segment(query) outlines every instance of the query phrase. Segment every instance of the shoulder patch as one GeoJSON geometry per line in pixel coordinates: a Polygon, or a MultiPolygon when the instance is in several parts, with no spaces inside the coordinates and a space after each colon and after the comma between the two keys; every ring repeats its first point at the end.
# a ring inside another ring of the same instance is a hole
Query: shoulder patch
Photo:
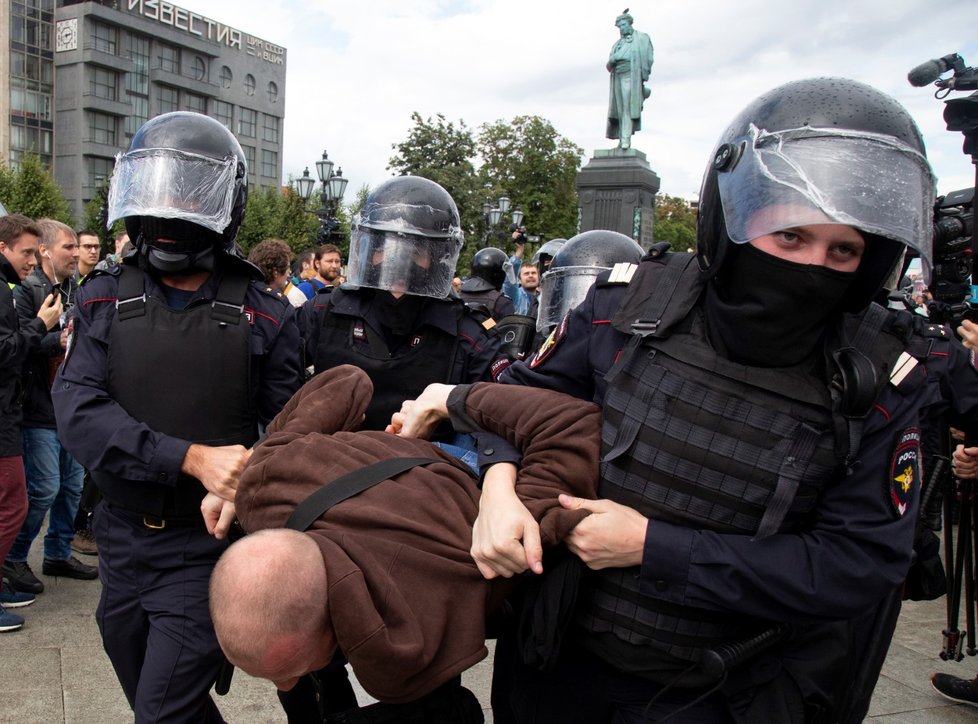
{"type": "Polygon", "coordinates": [[[901,433],[898,439],[892,459],[885,493],[890,505],[898,517],[902,517],[906,512],[914,493],[914,488],[920,486],[921,480],[920,430],[916,428],[908,428],[901,433]]]}
{"type": "Polygon", "coordinates": [[[923,336],[928,337],[949,338],[951,335],[947,326],[942,324],[926,323],[920,326],[919,331],[923,336]]]}
{"type": "Polygon", "coordinates": [[[567,314],[562,320],[553,330],[534,355],[529,363],[531,369],[535,368],[544,362],[553,352],[557,345],[565,337],[570,314],[567,314]]]}
{"type": "Polygon", "coordinates": [[[918,360],[914,357],[904,351],[899,356],[891,372],[889,380],[893,386],[899,386],[907,376],[918,364],[918,360]]]}
{"type": "Polygon", "coordinates": [[[611,283],[626,284],[630,282],[635,272],[638,268],[636,264],[630,263],[616,263],[612,270],[608,280],[611,283]]]}

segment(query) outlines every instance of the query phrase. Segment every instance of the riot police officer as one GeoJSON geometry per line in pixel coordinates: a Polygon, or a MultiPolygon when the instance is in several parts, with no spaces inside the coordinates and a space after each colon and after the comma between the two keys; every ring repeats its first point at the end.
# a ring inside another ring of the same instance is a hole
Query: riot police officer
{"type": "Polygon", "coordinates": [[[222,721],[209,693],[223,659],[211,623],[207,604],[209,575],[227,542],[208,535],[200,510],[207,491],[221,498],[225,516],[232,515],[237,478],[259,433],[259,424],[270,421],[300,385],[299,335],[289,303],[264,283],[259,270],[233,254],[234,239],[244,214],[247,191],[247,161],[235,137],[220,122],[196,113],[164,113],[142,125],[116,164],[109,191],[108,222],[123,219],[137,250],[116,267],[89,275],[78,293],[72,337],[53,392],[59,432],[70,452],[89,470],[104,499],[97,510],[94,525],[103,589],[97,613],[103,644],[138,721],[222,721]]]}
{"type": "Polygon", "coordinates": [[[497,321],[515,313],[513,301],[503,293],[502,288],[507,279],[515,284],[515,277],[512,264],[504,251],[493,247],[487,247],[476,252],[471,262],[471,276],[462,282],[460,296],[469,307],[480,311],[497,321]]]}
{"type": "Polygon", "coordinates": [[[322,290],[301,309],[300,320],[306,353],[317,373],[345,363],[365,369],[374,384],[374,395],[362,428],[383,430],[405,399],[414,398],[431,382],[459,383],[493,379],[507,363],[498,352],[498,343],[456,297],[450,296],[451,282],[463,239],[457,208],[449,193],[436,183],[420,177],[406,176],[387,180],[370,193],[361,212],[352,221],[348,282],[332,290],[322,290]]]}
{"type": "Polygon", "coordinates": [[[627,282],[644,253],[638,243],[621,233],[607,230],[592,230],[574,236],[559,248],[542,277],[537,320],[537,331],[547,336],[559,322],[584,299],[588,291],[602,272],[615,272],[607,276],[609,284],[627,282]]]}
{"type": "MultiPolygon", "coordinates": [[[[863,84],[843,79],[814,79],[782,85],[755,100],[728,126],[711,158],[701,191],[696,254],[649,253],[628,285],[597,284],[566,321],[566,332],[544,357],[511,366],[502,381],[549,387],[599,402],[604,409],[600,500],[562,499],[562,504],[592,512],[571,534],[568,546],[588,567],[554,672],[519,671],[507,700],[519,721],[638,721],[679,712],[692,721],[805,721],[861,718],[869,699],[839,703],[864,660],[849,644],[860,631],[851,621],[866,616],[902,582],[910,562],[920,480],[920,419],[947,406],[954,420],[973,429],[978,415],[978,372],[948,330],[906,313],[888,311],[870,302],[909,246],[928,259],[934,182],[920,135],[909,113],[893,99],[863,84]],[[743,645],[746,662],[728,668],[718,651],[731,644],[743,645]]],[[[511,472],[502,465],[486,474],[473,554],[488,577],[541,569],[538,535],[511,489],[511,472]]]]}

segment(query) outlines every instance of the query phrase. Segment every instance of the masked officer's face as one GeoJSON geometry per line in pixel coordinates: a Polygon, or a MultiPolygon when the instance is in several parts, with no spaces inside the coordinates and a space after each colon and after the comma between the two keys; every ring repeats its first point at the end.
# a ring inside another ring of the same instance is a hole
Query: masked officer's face
{"type": "Polygon", "coordinates": [[[824,266],[835,271],[855,272],[865,251],[865,241],[859,231],[852,227],[836,224],[809,224],[782,230],[755,238],[749,242],[754,247],[769,254],[795,263],[824,266]]]}

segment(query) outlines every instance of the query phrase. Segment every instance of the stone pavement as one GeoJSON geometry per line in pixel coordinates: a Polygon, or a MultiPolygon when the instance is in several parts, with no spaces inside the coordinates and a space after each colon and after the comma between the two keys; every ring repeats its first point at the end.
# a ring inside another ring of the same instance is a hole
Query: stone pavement
{"type": "MultiPolygon", "coordinates": [[[[132,721],[132,715],[101,646],[94,616],[100,585],[98,581],[77,581],[39,575],[47,589],[32,606],[18,610],[28,621],[21,631],[0,635],[0,722],[14,724],[101,724],[132,721]]],[[[978,709],[949,703],[931,691],[927,675],[935,669],[971,677],[978,671],[978,659],[967,657],[960,663],[945,663],[938,658],[944,621],[944,600],[909,604],[905,606],[866,721],[876,724],[954,724],[978,721],[978,709]]],[[[229,723],[285,723],[271,682],[253,679],[236,670],[228,697],[217,697],[218,706],[229,723]]],[[[465,674],[465,682],[477,695],[488,713],[488,684],[492,668],[486,660],[465,674]]],[[[29,560],[36,573],[40,573],[39,540],[29,560]]],[[[81,556],[87,562],[95,562],[93,557],[81,556]]],[[[361,690],[362,702],[370,701],[361,690]]]]}

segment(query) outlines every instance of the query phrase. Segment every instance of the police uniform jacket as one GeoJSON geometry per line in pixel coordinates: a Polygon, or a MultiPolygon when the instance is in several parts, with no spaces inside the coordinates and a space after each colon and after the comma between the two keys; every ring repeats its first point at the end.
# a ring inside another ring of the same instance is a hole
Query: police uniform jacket
{"type": "Polygon", "coordinates": [[[0,378],[0,457],[13,457],[22,455],[22,442],[20,427],[22,414],[21,395],[21,367],[28,353],[37,347],[47,331],[43,321],[36,316],[21,323],[18,318],[13,291],[20,283],[20,279],[4,256],[0,255],[0,369],[4,370],[0,378]]]}
{"type": "MultiPolygon", "coordinates": [[[[327,574],[328,597],[325,604],[339,645],[367,692],[384,702],[401,703],[418,699],[486,656],[484,615],[510,581],[489,582],[481,577],[470,555],[471,529],[478,512],[479,488],[465,465],[428,442],[375,431],[356,431],[373,388],[363,370],[345,364],[316,376],[301,389],[269,427],[269,436],[258,446],[242,475],[236,498],[236,512],[246,531],[284,526],[294,507],[317,489],[344,474],[382,460],[399,457],[433,457],[440,463],[411,469],[394,479],[383,481],[327,510],[308,530],[321,549],[327,574]]],[[[595,405],[544,390],[525,390],[483,383],[457,387],[450,401],[457,429],[483,428],[505,438],[525,452],[516,490],[540,524],[544,545],[554,545],[587,514],[561,508],[556,497],[561,492],[593,498],[597,469],[599,411],[595,405]]]]}
{"type": "Polygon", "coordinates": [[[317,357],[324,325],[332,320],[343,333],[343,339],[337,341],[343,348],[330,350],[329,355],[364,368],[371,375],[378,398],[390,397],[392,385],[398,385],[396,392],[401,393],[396,407],[385,414],[373,416],[383,420],[371,429],[382,429],[402,400],[415,397],[429,383],[458,384],[494,380],[510,361],[499,350],[499,340],[476,321],[461,301],[455,298],[438,299],[426,298],[410,333],[400,347],[377,351],[371,341],[383,336],[384,322],[374,301],[377,290],[344,285],[337,288],[320,290],[297,314],[308,365],[316,361],[316,372],[326,369],[317,357]],[[416,346],[422,350],[438,341],[453,340],[446,354],[414,354],[416,346]]]}
{"type": "MultiPolygon", "coordinates": [[[[23,382],[24,386],[23,423],[25,427],[54,429],[56,424],[51,395],[53,373],[65,353],[61,343],[62,324],[58,324],[45,334],[38,348],[29,354],[25,363],[23,382]]],[[[14,290],[20,324],[25,325],[35,318],[41,303],[51,294],[55,285],[38,265],[25,281],[14,290]]],[[[62,299],[66,311],[70,310],[78,288],[74,280],[69,278],[64,283],[67,287],[67,299],[62,299]]]]}
{"type": "MultiPolygon", "coordinates": [[[[179,470],[191,442],[153,429],[128,414],[108,393],[109,341],[115,319],[121,265],[102,272],[90,274],[80,288],[74,309],[74,324],[66,359],[57,376],[52,394],[61,438],[71,454],[88,469],[117,478],[170,489],[177,484],[179,470]]],[[[250,387],[258,422],[268,422],[280,409],[299,386],[298,337],[292,305],[262,282],[250,280],[245,293],[243,314],[250,327],[250,387]]],[[[211,305],[224,273],[224,265],[232,263],[250,268],[244,261],[226,258],[192,297],[187,309],[197,305],[211,305]]],[[[163,301],[163,292],[153,276],[144,273],[145,295],[163,301]]],[[[168,397],[182,394],[179,388],[155,389],[160,405],[166,405],[168,397]]],[[[132,256],[122,263],[128,267],[136,263],[132,256]]]]}
{"type": "MultiPolygon", "coordinates": [[[[648,525],[642,564],[634,570],[641,594],[675,606],[742,615],[762,620],[800,624],[849,619],[865,613],[904,580],[910,561],[920,483],[919,430],[922,418],[946,408],[953,423],[973,426],[978,414],[978,374],[974,354],[966,351],[945,328],[911,314],[890,312],[886,322],[887,333],[899,337],[913,353],[880,389],[864,422],[859,449],[851,452],[848,468],[820,491],[807,525],[789,534],[778,532],[763,538],[706,530],[654,519],[648,525]]],[[[612,324],[628,288],[603,276],[530,361],[515,363],[502,374],[500,382],[545,387],[604,404],[609,385],[605,378],[631,339],[612,324]]],[[[659,262],[646,258],[642,266],[659,262]]]]}

